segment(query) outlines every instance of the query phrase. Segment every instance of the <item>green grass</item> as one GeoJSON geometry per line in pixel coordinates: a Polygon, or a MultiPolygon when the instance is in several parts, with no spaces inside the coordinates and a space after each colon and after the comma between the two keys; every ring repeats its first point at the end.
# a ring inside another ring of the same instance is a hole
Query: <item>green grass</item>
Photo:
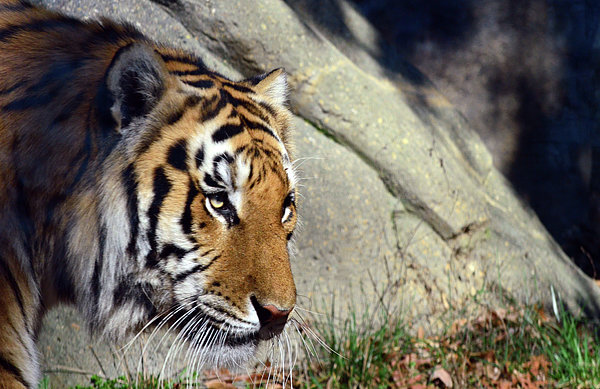
{"type": "Polygon", "coordinates": [[[138,383],[131,383],[124,375],[115,379],[106,379],[96,376],[92,376],[90,380],[90,385],[78,386],[73,387],[72,389],[148,389],[161,388],[168,389],[176,387],[176,384],[171,382],[161,382],[159,383],[157,379],[151,377],[149,378],[145,378],[141,377],[138,383]]]}
{"type": "Polygon", "coordinates": [[[408,333],[406,324],[381,312],[375,321],[372,314],[367,313],[359,321],[354,313],[336,326],[331,318],[314,325],[335,352],[322,355],[322,362],[309,364],[299,374],[302,388],[336,388],[359,387],[369,388],[406,387],[417,384],[433,388],[437,387],[429,380],[435,369],[441,369],[448,373],[456,387],[473,388],[511,387],[520,388],[600,388],[600,338],[592,326],[563,310],[558,313],[560,320],[549,319],[541,312],[532,308],[512,308],[507,310],[490,311],[475,320],[458,322],[439,337],[419,338],[408,333]]]}
{"type": "Polygon", "coordinates": [[[299,375],[303,376],[300,387],[313,388],[337,387],[344,388],[364,386],[386,388],[393,384],[392,376],[393,370],[388,359],[390,354],[409,337],[403,325],[398,321],[392,321],[388,315],[376,313],[379,317],[373,318],[371,313],[367,311],[360,320],[352,310],[347,318],[337,325],[331,315],[322,323],[316,323],[315,328],[332,351],[327,353],[323,353],[321,362],[312,363],[307,365],[305,371],[300,371],[299,375]],[[373,324],[372,319],[382,320],[377,324],[373,324]]]}
{"type": "Polygon", "coordinates": [[[586,323],[561,310],[560,315],[561,319],[559,323],[545,327],[544,335],[540,339],[540,346],[552,364],[551,377],[559,384],[564,386],[573,385],[584,387],[600,387],[600,338],[597,332],[586,323]]]}
{"type": "MultiPolygon", "coordinates": [[[[359,317],[353,310],[344,320],[335,319],[332,311],[323,321],[311,324],[331,348],[332,352],[321,351],[318,360],[314,357],[298,366],[294,377],[295,388],[379,388],[419,386],[423,388],[437,388],[431,380],[433,370],[440,369],[449,374],[456,388],[494,388],[498,387],[523,388],[600,388],[600,336],[593,326],[562,309],[558,309],[558,318],[548,318],[541,310],[513,306],[507,309],[489,310],[474,320],[461,320],[449,326],[443,335],[435,337],[419,337],[408,332],[407,323],[381,309],[367,311],[359,317]]],[[[132,385],[125,377],[107,380],[94,375],[87,386],[78,386],[74,389],[142,389],[159,387],[157,380],[151,377],[132,385]]],[[[160,388],[178,388],[177,382],[163,382],[160,388]]],[[[51,388],[46,377],[40,385],[40,389],[51,388]]]]}

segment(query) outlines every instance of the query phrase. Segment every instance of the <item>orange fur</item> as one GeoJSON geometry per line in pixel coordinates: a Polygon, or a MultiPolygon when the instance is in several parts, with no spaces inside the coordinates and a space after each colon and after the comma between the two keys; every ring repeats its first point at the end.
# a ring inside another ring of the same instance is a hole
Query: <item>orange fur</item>
{"type": "Polygon", "coordinates": [[[233,339],[230,343],[205,347],[235,349],[242,341],[250,351],[258,341],[258,330],[266,326],[261,307],[287,312],[294,308],[296,292],[289,264],[288,243],[296,223],[295,188],[287,141],[290,115],[284,104],[285,75],[280,71],[236,83],[204,68],[200,60],[186,53],[152,43],[133,28],[109,22],[82,22],[15,0],[0,0],[0,227],[0,387],[35,387],[39,374],[34,343],[44,312],[60,301],[76,305],[93,331],[117,339],[142,327],[150,318],[163,316],[190,299],[198,300],[192,319],[207,322],[210,331],[221,331],[233,339]]]}

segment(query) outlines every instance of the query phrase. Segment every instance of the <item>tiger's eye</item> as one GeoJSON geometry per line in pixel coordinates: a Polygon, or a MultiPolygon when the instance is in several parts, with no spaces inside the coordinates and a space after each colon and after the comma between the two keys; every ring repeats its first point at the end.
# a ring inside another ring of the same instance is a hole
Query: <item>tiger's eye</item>
{"type": "Polygon", "coordinates": [[[219,198],[210,198],[210,200],[209,200],[212,207],[216,209],[222,208],[224,206],[224,202],[223,201],[218,199],[219,198]]]}

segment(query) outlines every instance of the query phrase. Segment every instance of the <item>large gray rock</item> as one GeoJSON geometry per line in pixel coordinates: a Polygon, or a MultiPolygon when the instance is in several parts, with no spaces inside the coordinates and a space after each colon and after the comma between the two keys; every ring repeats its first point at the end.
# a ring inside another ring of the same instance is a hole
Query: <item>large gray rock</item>
{"type": "MultiPolygon", "coordinates": [[[[302,179],[300,210],[302,223],[297,238],[293,267],[299,290],[299,306],[321,312],[335,300],[342,313],[349,303],[360,309],[385,291],[386,302],[412,325],[434,332],[446,326],[449,311],[468,315],[476,311],[475,295],[494,304],[497,291],[525,301],[548,303],[551,285],[571,308],[584,303],[590,314],[599,315],[600,294],[595,285],[574,266],[552,240],[535,216],[520,203],[503,177],[493,167],[489,153],[461,115],[424,78],[406,64],[395,74],[381,67],[369,45],[378,39],[374,30],[350,7],[342,1],[343,19],[354,36],[354,44],[339,36],[329,36],[305,18],[300,2],[294,9],[279,0],[241,0],[236,2],[180,0],[172,1],[106,1],[99,5],[90,0],[38,0],[51,6],[79,16],[105,15],[131,21],[150,36],[167,44],[182,46],[203,56],[209,65],[230,76],[247,76],[284,65],[291,77],[291,106],[296,113],[295,152],[302,179]]],[[[85,337],[80,319],[70,311],[56,310],[47,317],[40,341],[46,371],[123,374],[110,346],[94,343],[85,337]]],[[[51,374],[52,380],[60,385],[85,379],[85,374],[51,374]]],[[[145,366],[160,366],[163,350],[152,353],[145,366]]],[[[134,351],[132,362],[140,358],[134,351]]]]}

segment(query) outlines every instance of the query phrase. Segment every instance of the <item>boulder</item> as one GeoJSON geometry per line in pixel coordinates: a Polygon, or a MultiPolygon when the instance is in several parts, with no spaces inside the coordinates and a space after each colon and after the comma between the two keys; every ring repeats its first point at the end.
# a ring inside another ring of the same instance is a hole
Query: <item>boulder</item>
{"type": "MultiPolygon", "coordinates": [[[[311,20],[305,10],[312,2],[290,2],[294,7],[280,0],[241,0],[236,2],[180,0],[112,0],[98,3],[90,0],[36,0],[45,5],[81,17],[105,16],[129,21],[156,40],[193,51],[204,58],[209,66],[231,77],[243,77],[285,66],[291,85],[291,106],[295,114],[294,153],[301,176],[300,223],[292,265],[299,290],[299,306],[316,312],[328,311],[334,301],[341,316],[351,304],[357,311],[384,295],[387,307],[402,315],[408,324],[434,333],[446,327],[453,315],[472,315],[479,309],[478,301],[496,305],[506,295],[521,301],[549,304],[551,286],[571,308],[586,306],[588,315],[599,315],[600,292],[593,282],[571,263],[530,210],[520,202],[503,176],[494,168],[488,151],[460,113],[416,70],[399,59],[394,71],[380,63],[373,43],[378,39],[376,31],[346,2],[338,0],[340,13],[331,16],[330,25],[343,26],[346,35],[334,34],[311,20]]],[[[76,313],[62,307],[48,314],[40,338],[44,369],[55,387],[85,381],[87,373],[115,376],[124,372],[118,348],[90,341],[76,313]]],[[[162,365],[163,348],[147,356],[144,367],[154,369],[162,365]]],[[[129,364],[132,371],[142,352],[133,351],[129,364]]]]}

